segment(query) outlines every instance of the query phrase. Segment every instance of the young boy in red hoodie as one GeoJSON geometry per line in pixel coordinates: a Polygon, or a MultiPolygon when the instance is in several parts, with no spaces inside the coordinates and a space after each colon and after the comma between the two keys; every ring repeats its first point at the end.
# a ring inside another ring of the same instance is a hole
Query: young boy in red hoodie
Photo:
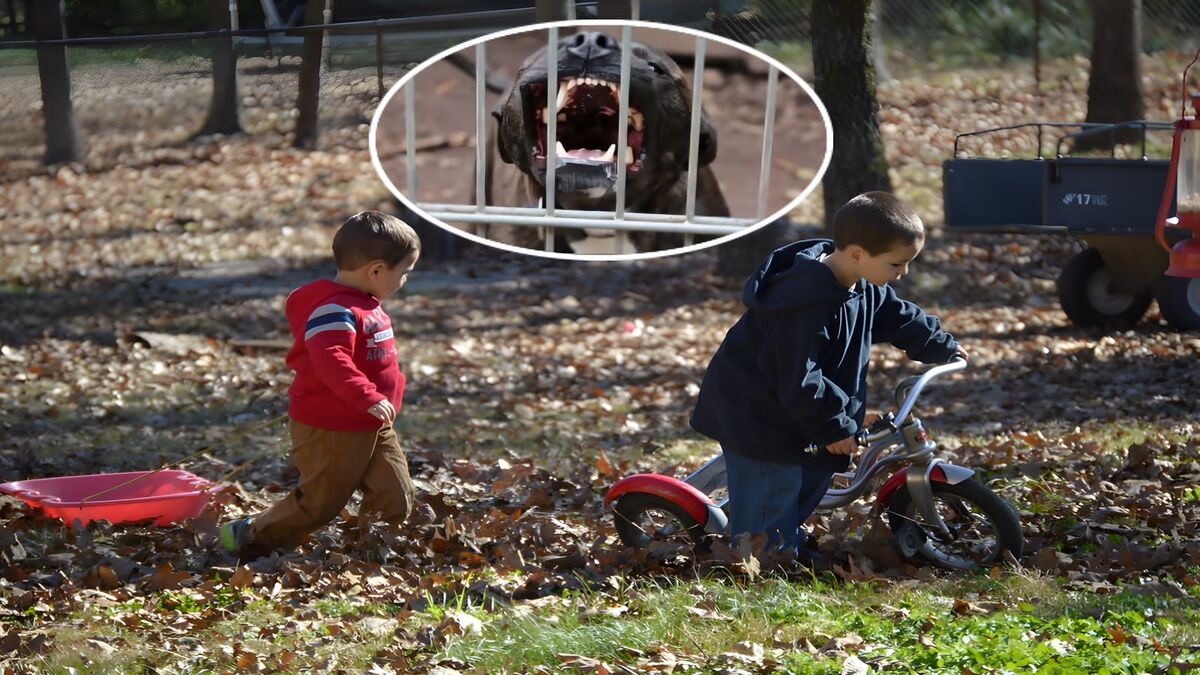
{"type": "Polygon", "coordinates": [[[219,530],[222,547],[244,558],[264,554],[273,549],[294,549],[305,537],[337,516],[357,488],[363,489],[362,514],[375,514],[388,523],[403,523],[412,509],[415,494],[406,459],[392,425],[401,405],[406,380],[399,368],[392,323],[379,302],[402,288],[420,256],[420,241],[414,230],[400,219],[374,210],[351,216],[336,233],[332,246],[337,272],[335,280],[321,279],[294,290],[286,300],[286,314],[294,342],[285,362],[297,374],[289,391],[290,430],[294,462],[300,473],[300,483],[288,496],[260,515],[229,522],[219,530]]]}

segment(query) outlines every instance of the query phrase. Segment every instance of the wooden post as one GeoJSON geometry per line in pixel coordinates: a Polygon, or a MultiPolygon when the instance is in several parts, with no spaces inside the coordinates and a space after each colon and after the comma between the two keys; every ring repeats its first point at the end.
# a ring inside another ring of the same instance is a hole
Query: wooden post
{"type": "MultiPolygon", "coordinates": [[[[41,87],[46,149],[44,160],[46,164],[77,161],[83,158],[84,153],[80,130],[73,108],[66,45],[46,45],[37,47],[38,70],[41,87]]],[[[26,10],[32,10],[31,24],[37,40],[65,40],[64,0],[41,0],[28,6],[26,10]]]]}
{"type": "MultiPolygon", "coordinates": [[[[299,76],[297,107],[299,112],[295,128],[294,147],[302,149],[317,149],[319,141],[319,110],[321,73],[323,60],[322,55],[325,30],[310,30],[305,31],[303,42],[301,71],[299,76]]],[[[305,16],[305,25],[316,25],[323,23],[326,0],[307,0],[305,16]]]]}

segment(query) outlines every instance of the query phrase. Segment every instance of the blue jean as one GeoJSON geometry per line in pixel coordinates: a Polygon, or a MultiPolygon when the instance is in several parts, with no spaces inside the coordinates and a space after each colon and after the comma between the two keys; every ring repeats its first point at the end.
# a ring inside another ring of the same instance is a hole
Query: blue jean
{"type": "Polygon", "coordinates": [[[726,452],[724,456],[727,472],[730,507],[730,531],[733,538],[744,532],[755,534],[764,532],[768,533],[768,544],[800,550],[806,538],[802,525],[814,511],[832,482],[833,472],[799,465],[751,459],[726,452]]]}

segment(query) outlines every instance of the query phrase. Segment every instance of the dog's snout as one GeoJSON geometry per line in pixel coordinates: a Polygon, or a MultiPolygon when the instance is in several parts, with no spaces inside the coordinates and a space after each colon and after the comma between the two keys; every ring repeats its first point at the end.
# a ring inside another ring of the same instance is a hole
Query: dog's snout
{"type": "Polygon", "coordinates": [[[618,49],[618,42],[604,33],[593,31],[576,34],[569,42],[567,48],[568,52],[587,61],[605,56],[618,49]]]}

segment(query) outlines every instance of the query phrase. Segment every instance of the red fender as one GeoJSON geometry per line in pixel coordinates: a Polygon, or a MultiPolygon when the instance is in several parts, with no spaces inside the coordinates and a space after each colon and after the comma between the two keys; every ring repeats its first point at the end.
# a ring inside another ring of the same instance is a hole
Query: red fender
{"type": "Polygon", "coordinates": [[[708,520],[708,505],[714,504],[710,497],[691,485],[672,477],[659,474],[638,474],[620,480],[610,488],[605,497],[605,507],[609,508],[612,502],[626,494],[637,492],[655,495],[670,501],[680,507],[702,525],[708,520]]]}
{"type": "MultiPolygon", "coordinates": [[[[901,468],[891,475],[881,488],[876,498],[874,509],[877,512],[882,512],[890,500],[892,494],[905,485],[906,481],[907,468],[901,468]]],[[[935,465],[931,471],[930,476],[930,481],[947,483],[948,481],[944,471],[940,467],[935,465]]]]}

